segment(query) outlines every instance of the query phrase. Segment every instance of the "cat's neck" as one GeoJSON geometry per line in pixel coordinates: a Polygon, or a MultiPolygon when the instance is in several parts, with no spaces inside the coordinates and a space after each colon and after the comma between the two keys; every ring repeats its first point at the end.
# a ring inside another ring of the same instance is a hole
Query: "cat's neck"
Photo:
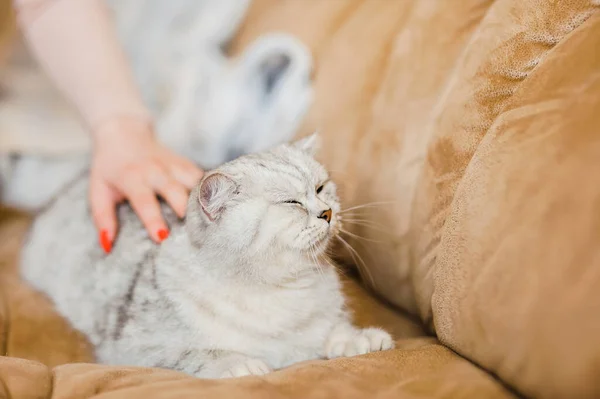
{"type": "Polygon", "coordinates": [[[321,262],[311,257],[304,258],[284,253],[271,253],[268,257],[245,254],[232,253],[230,249],[199,242],[192,242],[185,229],[173,232],[172,236],[162,244],[157,261],[163,270],[170,278],[179,279],[209,279],[221,284],[234,284],[255,286],[259,285],[294,286],[302,286],[307,284],[315,278],[321,278],[325,271],[332,267],[326,262],[321,262]]]}

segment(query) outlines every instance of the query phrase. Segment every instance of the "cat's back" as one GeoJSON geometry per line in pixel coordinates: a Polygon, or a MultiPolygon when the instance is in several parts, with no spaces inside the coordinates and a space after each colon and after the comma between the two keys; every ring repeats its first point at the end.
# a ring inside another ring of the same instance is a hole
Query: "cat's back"
{"type": "Polygon", "coordinates": [[[87,198],[88,178],[79,178],[73,182],[60,194],[48,203],[42,211],[36,215],[24,242],[21,257],[21,272],[23,277],[42,290],[48,291],[45,287],[52,287],[55,281],[61,280],[67,277],[74,277],[73,261],[87,259],[95,263],[101,258],[100,248],[94,249],[91,242],[95,236],[94,227],[89,215],[87,198]]]}
{"type": "Polygon", "coordinates": [[[148,259],[156,250],[155,246],[148,238],[143,226],[129,206],[121,206],[118,213],[119,219],[119,234],[110,254],[105,254],[99,244],[97,233],[89,211],[88,190],[89,184],[86,176],[76,180],[56,198],[35,218],[23,247],[20,264],[22,276],[35,287],[49,296],[53,301],[58,311],[67,317],[75,327],[86,332],[94,342],[96,336],[102,335],[102,331],[95,331],[110,325],[115,312],[110,311],[118,308],[126,295],[135,273],[140,270],[136,266],[148,259]]]}

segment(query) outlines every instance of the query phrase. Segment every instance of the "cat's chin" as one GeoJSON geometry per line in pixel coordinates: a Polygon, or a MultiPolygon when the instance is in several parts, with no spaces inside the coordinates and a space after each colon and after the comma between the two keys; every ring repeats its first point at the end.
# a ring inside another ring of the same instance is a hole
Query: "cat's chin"
{"type": "Polygon", "coordinates": [[[323,238],[312,243],[305,251],[306,254],[319,256],[323,255],[327,249],[330,243],[331,236],[328,234],[323,237],[323,238]]]}

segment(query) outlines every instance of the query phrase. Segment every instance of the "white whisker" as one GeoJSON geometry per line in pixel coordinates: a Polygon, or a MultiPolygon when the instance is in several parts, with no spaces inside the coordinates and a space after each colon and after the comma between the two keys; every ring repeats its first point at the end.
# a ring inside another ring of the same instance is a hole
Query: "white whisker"
{"type": "Polygon", "coordinates": [[[371,282],[372,287],[375,287],[375,282],[366,264],[362,258],[354,248],[345,240],[342,237],[338,236],[337,237],[340,241],[350,252],[351,256],[356,264],[359,270],[366,274],[369,278],[371,282]],[[361,261],[359,262],[357,261],[357,257],[361,261]]]}
{"type": "Polygon", "coordinates": [[[330,254],[327,249],[321,258],[322,262],[323,261],[336,270],[345,275],[346,275],[343,270],[342,271],[338,264],[330,258],[331,254],[330,254]]]}
{"type": "Polygon", "coordinates": [[[346,223],[346,222],[351,225],[356,225],[364,227],[390,235],[396,235],[393,233],[388,229],[384,229],[382,225],[366,219],[345,219],[344,217],[343,222],[346,223]]]}
{"type": "Polygon", "coordinates": [[[383,241],[379,240],[375,240],[360,236],[356,234],[343,229],[340,229],[340,233],[341,232],[357,239],[375,243],[383,243],[383,241]]]}
{"type": "Polygon", "coordinates": [[[318,259],[316,258],[316,254],[314,250],[314,246],[312,245],[310,246],[309,247],[309,253],[311,257],[313,265],[323,280],[324,278],[324,274],[322,269],[318,262],[318,259]]]}
{"type": "Polygon", "coordinates": [[[380,202],[373,202],[355,206],[345,209],[339,212],[341,214],[354,210],[373,207],[376,206],[395,204],[399,202],[397,201],[384,201],[380,202]]]}

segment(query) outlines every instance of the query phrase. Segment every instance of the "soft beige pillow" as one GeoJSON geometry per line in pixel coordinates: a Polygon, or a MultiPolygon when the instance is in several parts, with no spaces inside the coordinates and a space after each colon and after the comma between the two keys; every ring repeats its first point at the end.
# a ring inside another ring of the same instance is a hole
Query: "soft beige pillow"
{"type": "MultiPolygon", "coordinates": [[[[536,35],[519,35],[507,41],[494,70],[486,69],[485,80],[495,83],[496,93],[506,93],[503,110],[486,133],[457,185],[439,243],[434,275],[433,316],[439,338],[458,352],[494,372],[528,396],[550,398],[600,398],[600,177],[600,12],[596,12],[573,31],[556,32],[580,22],[586,8],[542,13],[548,17],[536,35]]],[[[514,9],[507,10],[523,22],[544,10],[539,8],[515,13],[514,9]]],[[[474,110],[486,103],[471,101],[463,106],[474,110]]],[[[444,169],[439,168],[433,172],[440,177],[444,169]]],[[[449,163],[451,159],[446,153],[442,157],[449,163]]]]}

